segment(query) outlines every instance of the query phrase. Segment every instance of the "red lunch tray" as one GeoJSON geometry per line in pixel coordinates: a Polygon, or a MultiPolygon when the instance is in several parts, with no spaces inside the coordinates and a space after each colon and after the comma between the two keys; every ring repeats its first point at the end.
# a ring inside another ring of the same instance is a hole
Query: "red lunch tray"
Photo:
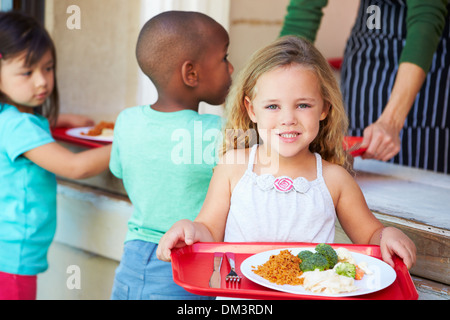
{"type": "Polygon", "coordinates": [[[328,64],[329,62],[330,66],[337,70],[340,70],[342,66],[343,60],[342,58],[332,58],[328,59],[328,64]]]}
{"type": "MultiPolygon", "coordinates": [[[[359,137],[347,136],[344,139],[344,148],[347,150],[351,149],[353,147],[358,144],[361,144],[363,140],[363,137],[359,137]]],[[[354,149],[349,153],[354,157],[360,156],[368,149],[366,148],[362,148],[358,147],[354,149]]]]}
{"type": "Polygon", "coordinates": [[[70,136],[66,134],[68,128],[56,128],[52,130],[52,134],[55,140],[57,140],[74,144],[80,146],[90,148],[95,148],[104,146],[110,144],[110,142],[100,142],[88,140],[70,136]]]}
{"type": "MultiPolygon", "coordinates": [[[[406,267],[399,258],[394,258],[395,264],[396,280],[388,287],[379,291],[364,295],[345,297],[298,295],[275,290],[261,286],[242,276],[240,272],[240,265],[246,258],[254,254],[275,249],[315,246],[317,244],[307,243],[197,243],[193,245],[172,250],[172,265],[174,281],[188,291],[197,295],[231,297],[237,298],[274,300],[311,299],[331,300],[340,299],[350,300],[355,299],[362,300],[418,300],[418,293],[406,267]],[[214,252],[235,252],[236,270],[243,278],[238,286],[226,284],[225,277],[230,271],[230,267],[224,255],[221,270],[221,288],[209,288],[209,281],[213,268],[214,252]]],[[[381,255],[379,246],[371,245],[331,244],[333,248],[344,247],[351,251],[375,257],[380,259],[381,255]]]]}

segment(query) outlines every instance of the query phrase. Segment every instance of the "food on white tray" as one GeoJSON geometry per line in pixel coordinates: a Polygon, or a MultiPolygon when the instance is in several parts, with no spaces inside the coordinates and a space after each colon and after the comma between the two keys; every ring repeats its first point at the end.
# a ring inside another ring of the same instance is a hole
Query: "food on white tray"
{"type": "Polygon", "coordinates": [[[331,269],[335,266],[338,261],[338,257],[336,252],[331,246],[327,244],[322,243],[315,246],[315,252],[311,254],[309,250],[301,251],[297,256],[302,260],[300,264],[300,269],[304,272],[309,271],[313,271],[317,269],[321,271],[331,269]]]}
{"type": "Polygon", "coordinates": [[[82,135],[91,136],[113,136],[114,127],[115,123],[111,122],[102,121],[96,125],[87,132],[85,133],[81,133],[82,135]]]}
{"type": "Polygon", "coordinates": [[[302,285],[307,290],[316,293],[336,294],[356,291],[355,281],[361,280],[365,274],[371,274],[366,262],[361,262],[357,265],[350,251],[344,248],[333,249],[329,244],[317,244],[314,251],[308,250],[300,251],[297,256],[293,255],[289,250],[282,250],[276,255],[272,255],[267,262],[254,268],[252,271],[256,274],[273,283],[280,285],[302,285]]]}
{"type": "Polygon", "coordinates": [[[358,288],[354,284],[354,279],[349,277],[337,274],[333,269],[329,269],[331,270],[319,271],[319,270],[304,272],[302,276],[303,280],[303,285],[305,289],[314,293],[339,294],[339,293],[356,291],[358,288]]]}
{"type": "Polygon", "coordinates": [[[374,273],[369,269],[367,262],[363,261],[359,263],[358,263],[357,267],[362,270],[365,274],[370,275],[374,273]]]}
{"type": "Polygon", "coordinates": [[[294,255],[288,250],[283,250],[277,255],[272,255],[267,262],[257,267],[253,272],[258,275],[276,284],[282,285],[284,284],[297,285],[301,284],[300,274],[302,276],[302,272],[299,268],[300,258],[294,255]]]}
{"type": "Polygon", "coordinates": [[[348,249],[341,247],[336,249],[336,252],[338,256],[338,262],[347,262],[353,264],[355,264],[356,263],[351,253],[348,249]]]}
{"type": "Polygon", "coordinates": [[[339,262],[333,269],[336,274],[348,277],[350,278],[355,279],[356,273],[356,265],[346,262],[339,262]]]}

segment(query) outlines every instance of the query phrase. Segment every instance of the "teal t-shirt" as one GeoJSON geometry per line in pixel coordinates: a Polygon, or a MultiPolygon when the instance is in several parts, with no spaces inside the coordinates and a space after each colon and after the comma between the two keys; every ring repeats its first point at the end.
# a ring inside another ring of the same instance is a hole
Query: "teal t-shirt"
{"type": "Polygon", "coordinates": [[[216,161],[216,148],[221,126],[221,118],[214,115],[205,114],[201,115],[191,110],[186,110],[169,113],[157,112],[147,105],[130,108],[121,112],[116,121],[114,132],[114,139],[110,163],[110,171],[117,177],[123,180],[124,186],[135,209],[128,223],[128,230],[126,241],[138,239],[149,242],[158,243],[163,234],[177,221],[181,219],[195,219],[203,204],[216,161]]]}
{"type": "Polygon", "coordinates": [[[0,103],[0,260],[0,271],[14,274],[27,275],[35,275],[47,269],[47,251],[53,239],[56,227],[56,182],[55,175],[38,166],[21,155],[25,152],[54,141],[51,135],[48,122],[43,116],[19,112],[15,107],[0,103]]]}

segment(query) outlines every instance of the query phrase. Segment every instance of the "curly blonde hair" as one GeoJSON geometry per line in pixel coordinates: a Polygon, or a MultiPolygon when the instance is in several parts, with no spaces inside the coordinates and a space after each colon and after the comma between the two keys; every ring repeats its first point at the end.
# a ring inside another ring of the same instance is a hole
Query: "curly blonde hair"
{"type": "Polygon", "coordinates": [[[258,79],[265,73],[280,67],[298,64],[311,70],[315,73],[320,84],[321,95],[326,105],[330,107],[327,117],[321,121],[318,135],[310,145],[310,151],[319,153],[324,160],[340,165],[351,171],[352,161],[343,146],[344,137],[348,127],[348,121],[339,87],[331,68],[323,56],[308,40],[294,36],[285,36],[278,39],[266,47],[255,52],[246,66],[239,74],[230,91],[225,107],[226,122],[223,129],[224,140],[220,155],[226,154],[227,150],[248,148],[260,141],[257,129],[257,124],[252,122],[248,115],[244,102],[246,97],[253,99],[255,94],[254,90],[258,79]]]}

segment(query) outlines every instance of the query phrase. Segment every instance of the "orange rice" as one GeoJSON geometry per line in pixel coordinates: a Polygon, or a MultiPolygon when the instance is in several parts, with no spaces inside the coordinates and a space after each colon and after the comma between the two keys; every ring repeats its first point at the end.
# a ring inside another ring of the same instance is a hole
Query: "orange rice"
{"type": "Polygon", "coordinates": [[[301,264],[301,259],[296,256],[291,254],[290,250],[282,250],[279,254],[271,256],[268,261],[261,265],[256,268],[253,272],[269,281],[278,285],[282,285],[286,284],[293,285],[300,285],[303,283],[303,279],[300,279],[302,272],[299,267],[300,262],[301,264]]]}

